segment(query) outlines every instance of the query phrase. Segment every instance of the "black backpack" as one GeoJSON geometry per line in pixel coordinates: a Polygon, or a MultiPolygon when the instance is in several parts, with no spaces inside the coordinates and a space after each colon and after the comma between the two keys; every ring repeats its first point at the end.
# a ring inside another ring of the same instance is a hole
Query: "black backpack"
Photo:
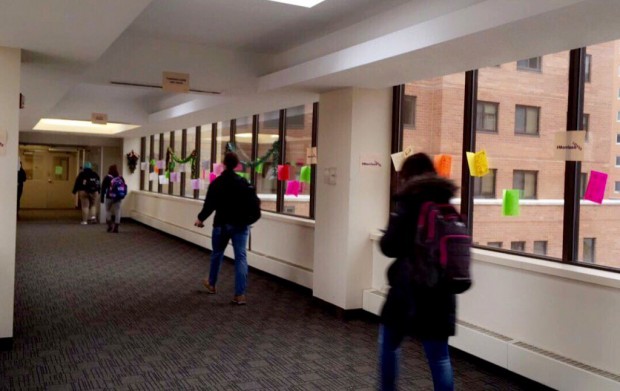
{"type": "Polygon", "coordinates": [[[100,189],[100,182],[99,178],[93,175],[92,176],[86,177],[83,181],[83,185],[85,186],[87,194],[88,193],[94,193],[99,191],[100,189]]]}
{"type": "Polygon", "coordinates": [[[251,185],[249,185],[244,189],[245,193],[245,207],[246,225],[250,225],[253,224],[260,219],[261,215],[261,200],[257,195],[255,187],[251,185]]]}
{"type": "Polygon", "coordinates": [[[431,288],[440,288],[455,294],[463,293],[471,287],[472,283],[470,271],[470,252],[472,239],[461,216],[452,205],[437,204],[433,202],[426,202],[421,207],[417,225],[417,232],[414,246],[415,260],[413,264],[412,279],[416,285],[431,288]]]}

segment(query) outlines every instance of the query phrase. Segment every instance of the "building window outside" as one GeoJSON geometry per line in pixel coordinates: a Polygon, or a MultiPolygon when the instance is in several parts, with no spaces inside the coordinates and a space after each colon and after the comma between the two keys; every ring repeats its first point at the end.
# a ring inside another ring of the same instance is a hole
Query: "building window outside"
{"type": "Polygon", "coordinates": [[[547,241],[534,241],[533,249],[533,253],[539,255],[547,255],[547,241]]]}
{"type": "Polygon", "coordinates": [[[518,134],[539,135],[539,121],[540,107],[535,107],[529,106],[517,105],[515,109],[515,133],[518,134]]]}
{"type": "Polygon", "coordinates": [[[497,169],[490,169],[488,174],[484,176],[480,177],[474,177],[474,198],[496,198],[496,193],[495,189],[496,185],[496,177],[497,169]]]}
{"type": "Polygon", "coordinates": [[[580,173],[579,192],[579,198],[582,199],[584,197],[587,185],[587,173],[580,173]]]}
{"type": "Polygon", "coordinates": [[[513,189],[517,189],[521,190],[521,199],[537,199],[537,171],[514,170],[513,175],[513,189]]]}
{"type": "Polygon", "coordinates": [[[408,95],[404,95],[403,106],[402,111],[403,109],[402,117],[403,115],[403,126],[409,128],[415,128],[416,124],[416,96],[408,95]]]}
{"type": "Polygon", "coordinates": [[[620,133],[616,135],[616,144],[620,144],[620,133]]]}
{"type": "MultiPolygon", "coordinates": [[[[203,125],[201,128],[201,156],[210,156],[211,134],[211,125],[203,125]],[[204,149],[205,140],[202,140],[203,136],[208,138],[208,148],[204,149]]],[[[180,156],[180,151],[176,151],[179,157],[186,158],[192,151],[196,150],[196,127],[187,128],[186,135],[186,156],[180,156]]],[[[192,168],[190,163],[186,163],[184,167],[185,172],[180,174],[181,176],[185,178],[185,188],[184,195],[188,198],[194,198],[194,191],[191,180],[192,168]]]]}
{"type": "Polygon", "coordinates": [[[585,57],[585,82],[591,82],[591,69],[592,59],[592,55],[587,54],[585,57]]]}
{"type": "Polygon", "coordinates": [[[620,192],[620,181],[616,181],[615,184],[615,192],[620,192]]]}
{"type": "Polygon", "coordinates": [[[620,111],[618,111],[617,114],[617,122],[620,122],[620,111]]]}
{"type": "Polygon", "coordinates": [[[495,242],[488,242],[487,245],[488,247],[501,248],[502,248],[503,244],[502,242],[497,242],[497,241],[495,242]]]}
{"type": "Polygon", "coordinates": [[[498,103],[491,102],[477,101],[477,117],[476,121],[477,127],[477,131],[492,132],[497,132],[498,107],[498,103]]]}
{"type": "Polygon", "coordinates": [[[512,241],[511,244],[511,250],[515,251],[524,252],[525,252],[525,241],[512,241]]]}
{"type": "Polygon", "coordinates": [[[542,66],[542,58],[540,57],[535,57],[531,58],[517,61],[517,69],[519,70],[534,71],[541,72],[542,66]]]}
{"type": "Polygon", "coordinates": [[[586,133],[585,134],[585,140],[587,143],[590,139],[589,124],[590,115],[586,113],[584,113],[583,116],[583,122],[582,120],[583,129],[586,133]]]}
{"type": "Polygon", "coordinates": [[[595,263],[595,250],[596,238],[583,238],[583,262],[594,263],[595,263]]]}
{"type": "Polygon", "coordinates": [[[620,156],[616,156],[616,164],[615,162],[616,167],[620,167],[620,156]]]}

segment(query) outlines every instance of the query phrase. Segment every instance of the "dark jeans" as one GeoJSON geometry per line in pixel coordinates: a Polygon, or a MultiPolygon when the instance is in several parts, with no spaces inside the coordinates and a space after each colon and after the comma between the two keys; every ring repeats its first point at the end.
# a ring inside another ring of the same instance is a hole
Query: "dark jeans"
{"type": "Polygon", "coordinates": [[[249,234],[249,230],[248,226],[235,226],[227,224],[222,226],[213,227],[212,236],[212,250],[209,279],[209,283],[212,287],[216,285],[225,250],[229,240],[232,240],[235,262],[235,296],[245,295],[247,284],[248,265],[247,262],[246,247],[249,234]]]}
{"type": "MultiPolygon", "coordinates": [[[[380,363],[380,390],[385,391],[396,390],[396,386],[399,368],[400,350],[400,344],[405,336],[387,326],[382,324],[379,333],[380,363]]],[[[437,340],[422,340],[422,344],[424,349],[431,372],[435,391],[452,391],[454,388],[453,379],[453,375],[448,348],[448,338],[437,340]]]]}

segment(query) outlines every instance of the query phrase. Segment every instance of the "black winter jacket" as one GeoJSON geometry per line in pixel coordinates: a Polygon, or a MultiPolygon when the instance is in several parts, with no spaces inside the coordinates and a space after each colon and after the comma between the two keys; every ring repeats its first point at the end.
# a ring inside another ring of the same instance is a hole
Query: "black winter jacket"
{"type": "Polygon", "coordinates": [[[450,181],[435,175],[423,175],[412,178],[404,184],[394,198],[397,204],[395,212],[391,214],[388,227],[380,242],[381,250],[386,256],[397,258],[389,267],[387,274],[390,289],[381,314],[381,322],[405,335],[415,336],[424,339],[446,338],[455,334],[456,306],[455,295],[441,290],[422,287],[413,285],[409,277],[412,269],[413,255],[413,242],[416,234],[419,209],[424,202],[448,203],[456,190],[456,186],[450,181]]]}
{"type": "Polygon", "coordinates": [[[239,226],[246,225],[247,214],[244,210],[243,204],[248,202],[246,189],[250,186],[246,179],[242,178],[232,170],[227,169],[210,184],[202,209],[198,215],[199,221],[205,221],[215,210],[215,214],[213,226],[217,227],[229,224],[239,226]]]}
{"type": "Polygon", "coordinates": [[[100,179],[98,174],[91,169],[86,168],[81,172],[80,172],[75,181],[73,189],[73,194],[83,190],[89,193],[100,192],[100,179]],[[90,188],[88,183],[93,183],[94,188],[96,182],[96,190],[90,188]]]}

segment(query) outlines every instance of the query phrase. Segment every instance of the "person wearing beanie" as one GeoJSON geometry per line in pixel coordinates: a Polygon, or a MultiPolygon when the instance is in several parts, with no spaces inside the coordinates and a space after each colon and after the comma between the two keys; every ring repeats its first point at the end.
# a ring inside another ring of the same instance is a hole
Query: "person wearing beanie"
{"type": "Polygon", "coordinates": [[[98,174],[92,170],[92,164],[88,161],[83,164],[83,169],[76,178],[72,193],[74,194],[78,193],[82,211],[82,219],[81,224],[85,225],[89,223],[97,223],[97,202],[100,190],[100,179],[98,174]]]}

